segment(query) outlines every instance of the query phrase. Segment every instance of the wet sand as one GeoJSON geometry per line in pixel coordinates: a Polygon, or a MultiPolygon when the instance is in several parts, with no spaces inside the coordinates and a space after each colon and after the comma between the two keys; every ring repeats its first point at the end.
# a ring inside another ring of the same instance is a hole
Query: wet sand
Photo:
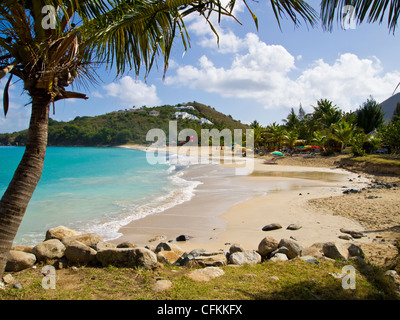
{"type": "MultiPolygon", "coordinates": [[[[236,164],[214,165],[195,165],[181,178],[203,182],[195,189],[195,195],[191,200],[164,211],[132,222],[118,231],[124,235],[113,242],[130,241],[140,246],[156,245],[161,241],[173,241],[180,235],[187,235],[193,237],[188,241],[178,243],[183,250],[198,248],[214,250],[229,248],[229,244],[238,243],[247,249],[256,249],[261,239],[268,235],[277,239],[293,237],[306,246],[316,242],[339,241],[340,228],[359,230],[363,229],[360,223],[346,217],[328,214],[309,204],[308,200],[341,195],[344,188],[360,188],[366,185],[369,180],[344,170],[325,167],[316,168],[312,167],[272,165],[264,164],[262,159],[254,159],[254,172],[246,176],[235,175],[236,164]],[[282,225],[281,229],[267,232],[261,231],[262,227],[271,223],[278,223],[282,225]],[[292,223],[300,224],[302,228],[294,231],[285,229],[292,223]]],[[[367,237],[359,241],[371,241],[367,237]]]]}

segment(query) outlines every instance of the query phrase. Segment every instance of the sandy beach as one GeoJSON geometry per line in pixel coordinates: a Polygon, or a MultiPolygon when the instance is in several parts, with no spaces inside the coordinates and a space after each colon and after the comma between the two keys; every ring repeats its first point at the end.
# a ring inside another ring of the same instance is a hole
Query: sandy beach
{"type": "Polygon", "coordinates": [[[354,202],[354,196],[365,197],[361,194],[353,195],[342,195],[345,189],[363,189],[372,181],[372,177],[336,168],[336,158],[322,158],[307,159],[300,156],[280,159],[277,164],[265,164],[263,159],[254,158],[254,171],[247,176],[235,175],[235,167],[244,165],[236,163],[219,165],[213,164],[192,166],[182,178],[201,182],[191,200],[159,213],[134,221],[119,230],[124,235],[115,242],[130,241],[139,245],[156,245],[162,241],[174,241],[180,235],[187,235],[191,237],[189,241],[178,241],[179,246],[186,251],[197,248],[202,248],[210,250],[228,249],[231,244],[236,243],[249,250],[257,249],[259,242],[266,236],[271,236],[277,239],[286,238],[295,238],[304,246],[309,246],[314,243],[331,241],[342,242],[349,241],[338,238],[341,228],[359,231],[366,231],[364,238],[353,240],[359,243],[371,243],[388,235],[377,223],[382,220],[379,215],[394,216],[384,227],[389,228],[399,223],[399,200],[392,194],[390,202],[387,190],[382,190],[380,196],[370,197],[368,204],[365,200],[354,202]],[[375,221],[363,215],[363,208],[367,205],[371,206],[378,199],[377,208],[386,201],[388,209],[375,210],[375,221]],[[262,231],[263,226],[276,222],[281,225],[281,229],[269,231],[262,231]],[[287,230],[291,223],[302,227],[297,230],[287,230]]]}

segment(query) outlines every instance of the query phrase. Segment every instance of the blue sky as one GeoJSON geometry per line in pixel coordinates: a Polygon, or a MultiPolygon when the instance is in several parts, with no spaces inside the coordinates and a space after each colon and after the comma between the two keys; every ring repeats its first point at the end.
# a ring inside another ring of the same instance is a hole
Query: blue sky
{"type": "MultiPolygon", "coordinates": [[[[169,68],[163,81],[163,64],[151,71],[145,82],[143,73],[136,80],[135,73],[128,73],[119,79],[115,79],[115,72],[98,69],[102,83],[89,89],[79,88],[89,96],[89,100],[65,100],[56,103],[56,114],[50,117],[68,122],[78,116],[90,116],[102,114],[116,110],[145,105],[149,107],[166,104],[177,104],[192,101],[202,102],[247,124],[257,119],[264,126],[275,121],[279,123],[286,117],[292,107],[297,111],[300,103],[308,113],[319,99],[329,99],[344,111],[355,110],[372,95],[379,103],[390,96],[400,81],[400,64],[398,58],[400,45],[398,34],[392,35],[385,24],[364,24],[345,30],[335,26],[332,32],[323,31],[320,25],[312,28],[304,24],[296,28],[290,20],[281,19],[282,30],[278,25],[269,6],[264,1],[250,3],[253,10],[260,20],[258,33],[251,17],[242,4],[238,6],[235,14],[244,25],[239,24],[231,19],[225,18],[217,28],[220,38],[219,48],[215,36],[203,20],[193,16],[186,22],[191,38],[191,47],[185,54],[178,38],[173,49],[169,68]]],[[[30,100],[26,94],[21,95],[21,86],[19,82],[10,89],[11,104],[6,120],[0,112],[0,132],[11,132],[28,128],[30,113],[29,106],[24,105],[30,100]]],[[[319,1],[308,1],[319,12],[319,1]]],[[[6,79],[2,79],[0,89],[1,96],[6,79]]]]}

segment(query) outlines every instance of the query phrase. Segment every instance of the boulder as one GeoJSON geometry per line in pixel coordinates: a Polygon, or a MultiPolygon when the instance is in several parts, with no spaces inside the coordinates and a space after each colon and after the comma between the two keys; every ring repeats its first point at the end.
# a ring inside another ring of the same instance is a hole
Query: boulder
{"type": "Polygon", "coordinates": [[[319,264],[319,262],[315,257],[307,255],[303,255],[305,256],[298,257],[305,262],[317,264],[319,264]]]}
{"type": "Polygon", "coordinates": [[[180,247],[172,243],[162,242],[160,243],[159,243],[155,249],[155,253],[158,253],[162,251],[172,251],[179,255],[179,256],[183,254],[184,252],[180,247]]]}
{"type": "Polygon", "coordinates": [[[100,242],[98,243],[97,243],[94,249],[97,251],[98,251],[111,248],[116,248],[116,244],[109,242],[100,242]]]}
{"type": "Polygon", "coordinates": [[[62,240],[65,238],[71,237],[74,236],[79,235],[82,233],[77,231],[76,231],[64,226],[57,226],[59,227],[52,228],[48,230],[47,230],[45,238],[45,240],[54,239],[62,240]]]}
{"type": "Polygon", "coordinates": [[[287,228],[287,230],[298,230],[302,228],[302,226],[298,224],[290,224],[287,228]]]}
{"type": "Polygon", "coordinates": [[[176,252],[172,251],[161,251],[156,254],[158,262],[163,263],[161,264],[171,265],[175,263],[180,257],[176,252]]]}
{"type": "Polygon", "coordinates": [[[324,243],[323,248],[322,246],[323,253],[326,257],[337,260],[336,259],[344,261],[347,260],[348,256],[347,248],[344,245],[332,242],[326,242],[328,243],[324,243]]]}
{"type": "Polygon", "coordinates": [[[276,262],[277,261],[287,261],[288,259],[287,255],[283,253],[275,253],[272,257],[271,255],[270,261],[276,262]]]}
{"type": "Polygon", "coordinates": [[[36,245],[32,250],[33,253],[36,257],[38,261],[41,261],[49,264],[64,256],[64,253],[66,248],[62,242],[60,240],[56,239],[50,239],[36,245]]]}
{"type": "Polygon", "coordinates": [[[279,224],[277,223],[273,223],[271,224],[265,225],[262,229],[262,231],[270,231],[282,228],[283,227],[279,224]]]}
{"type": "Polygon", "coordinates": [[[277,249],[279,244],[277,240],[276,240],[272,237],[266,237],[262,239],[258,246],[258,250],[259,254],[263,257],[267,257],[270,253],[277,249]]]}
{"type": "Polygon", "coordinates": [[[254,250],[252,251],[243,251],[245,252],[239,251],[235,252],[229,256],[229,262],[236,265],[252,264],[256,264],[261,262],[261,255],[255,251],[254,250]]]}
{"type": "Polygon", "coordinates": [[[209,281],[214,278],[220,277],[220,276],[224,275],[224,271],[221,269],[217,267],[206,267],[202,269],[197,269],[192,271],[187,274],[187,277],[195,281],[200,282],[205,282],[209,281]]]}
{"type": "Polygon", "coordinates": [[[65,250],[64,254],[68,261],[75,265],[87,265],[94,262],[96,260],[96,256],[97,252],[92,248],[78,241],[74,241],[70,243],[69,243],[65,250]]]}
{"type": "Polygon", "coordinates": [[[104,241],[102,237],[99,235],[95,233],[85,233],[87,234],[82,234],[73,236],[66,238],[65,238],[61,241],[66,245],[73,242],[74,241],[78,241],[94,249],[95,249],[97,244],[104,241]]]}
{"type": "Polygon", "coordinates": [[[10,250],[8,254],[6,267],[5,270],[7,272],[17,272],[31,267],[35,264],[37,259],[35,255],[31,253],[27,253],[22,251],[10,250]]]}
{"type": "Polygon", "coordinates": [[[213,252],[209,252],[203,249],[194,249],[189,253],[185,253],[173,264],[179,266],[200,266],[204,267],[211,266],[222,266],[227,265],[227,260],[226,253],[222,251],[213,252]]]}
{"type": "Polygon", "coordinates": [[[343,228],[342,229],[341,227],[340,232],[348,234],[353,238],[356,239],[362,238],[363,236],[364,235],[360,232],[356,231],[343,228]]]}
{"type": "Polygon", "coordinates": [[[137,245],[129,241],[125,241],[121,243],[116,246],[116,248],[137,248],[137,245]]]}
{"type": "Polygon", "coordinates": [[[232,244],[229,249],[229,253],[232,254],[236,252],[245,252],[244,248],[239,244],[232,244]]]}
{"type": "Polygon", "coordinates": [[[319,248],[313,245],[309,247],[307,247],[302,249],[302,255],[307,256],[312,256],[318,258],[322,258],[323,256],[322,250],[322,246],[319,248]]]}
{"type": "Polygon", "coordinates": [[[21,245],[18,245],[11,247],[11,250],[20,251],[28,253],[32,253],[32,251],[33,247],[29,246],[21,245]]]}
{"type": "Polygon", "coordinates": [[[119,267],[142,267],[146,269],[152,269],[157,267],[157,257],[155,253],[148,249],[144,248],[111,248],[109,249],[105,249],[97,252],[96,259],[104,266],[112,265],[119,267]]]}
{"type": "Polygon", "coordinates": [[[278,248],[285,247],[288,249],[287,257],[290,259],[292,259],[296,257],[301,255],[302,251],[302,248],[300,244],[298,244],[295,240],[289,239],[281,239],[281,240],[278,245],[278,248]]]}

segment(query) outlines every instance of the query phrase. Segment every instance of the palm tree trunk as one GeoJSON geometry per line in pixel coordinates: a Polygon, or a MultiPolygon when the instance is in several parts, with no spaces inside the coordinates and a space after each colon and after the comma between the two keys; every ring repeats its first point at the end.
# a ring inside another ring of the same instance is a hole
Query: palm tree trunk
{"type": "Polygon", "coordinates": [[[14,174],[12,180],[9,185],[0,202],[0,280],[2,276],[7,262],[7,256],[17,232],[29,202],[38,183],[42,173],[47,143],[48,121],[49,115],[50,97],[47,93],[43,92],[36,92],[36,96],[31,93],[32,101],[32,110],[30,123],[25,151],[21,161],[14,174]]]}

